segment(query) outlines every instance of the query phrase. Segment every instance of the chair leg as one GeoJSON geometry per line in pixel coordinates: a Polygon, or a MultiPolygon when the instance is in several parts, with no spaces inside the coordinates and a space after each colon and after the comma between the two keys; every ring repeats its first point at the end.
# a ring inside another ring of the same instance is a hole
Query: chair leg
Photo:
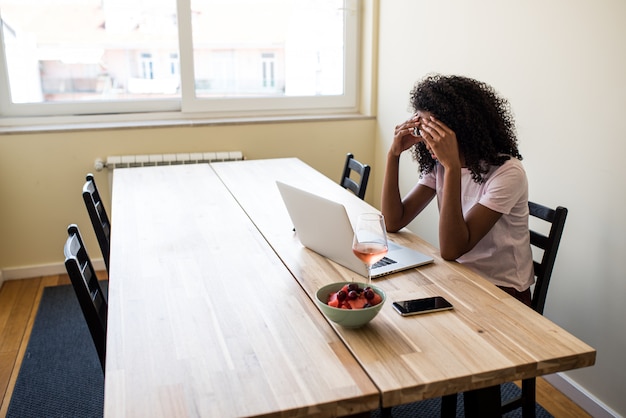
{"type": "Polygon", "coordinates": [[[522,418],[535,418],[536,400],[536,378],[530,378],[522,380],[522,418]]]}
{"type": "Polygon", "coordinates": [[[441,397],[441,418],[452,418],[456,417],[457,401],[457,394],[453,394],[447,395],[441,397]]]}
{"type": "Polygon", "coordinates": [[[500,386],[497,385],[484,388],[471,390],[463,393],[464,399],[465,418],[498,418],[502,416],[501,403],[500,386]]]}

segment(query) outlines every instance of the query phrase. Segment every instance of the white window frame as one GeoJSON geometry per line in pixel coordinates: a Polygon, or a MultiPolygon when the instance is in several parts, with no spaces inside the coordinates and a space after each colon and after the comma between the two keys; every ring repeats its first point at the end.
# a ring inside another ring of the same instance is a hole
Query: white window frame
{"type": "MultiPolygon", "coordinates": [[[[360,0],[344,0],[345,15],[344,47],[344,91],[342,95],[329,96],[238,98],[215,98],[207,99],[195,97],[192,34],[191,25],[190,0],[176,0],[179,19],[179,48],[182,95],[181,99],[161,99],[125,101],[46,103],[12,103],[8,94],[0,94],[0,126],[27,124],[38,118],[50,119],[51,115],[63,123],[75,120],[87,121],[92,120],[96,121],[133,118],[140,119],[149,119],[153,117],[161,119],[212,118],[263,116],[318,115],[342,113],[354,113],[358,111],[360,30],[359,25],[362,6],[360,0]]],[[[0,30],[0,91],[9,92],[8,70],[5,60],[3,30],[0,30]]]]}
{"type": "Polygon", "coordinates": [[[262,83],[263,83],[262,87],[265,89],[273,89],[276,83],[275,76],[275,57],[274,53],[262,53],[261,60],[262,83]]]}

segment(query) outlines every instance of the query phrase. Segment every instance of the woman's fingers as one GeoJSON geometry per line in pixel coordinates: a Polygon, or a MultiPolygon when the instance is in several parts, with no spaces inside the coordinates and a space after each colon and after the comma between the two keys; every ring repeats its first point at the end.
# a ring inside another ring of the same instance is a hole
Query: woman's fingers
{"type": "Polygon", "coordinates": [[[421,125],[416,116],[396,126],[394,132],[394,140],[391,151],[398,156],[402,152],[408,149],[417,143],[423,140],[420,136],[415,136],[415,127],[421,125]]]}
{"type": "Polygon", "coordinates": [[[415,115],[409,119],[401,124],[397,125],[395,128],[394,136],[402,138],[409,135],[415,138],[419,138],[418,143],[422,139],[420,134],[421,118],[415,115]]]}
{"type": "Polygon", "coordinates": [[[445,133],[436,123],[430,120],[423,122],[422,129],[426,131],[431,138],[436,139],[439,137],[444,137],[445,133]]]}
{"type": "Polygon", "coordinates": [[[422,124],[423,137],[428,149],[433,157],[439,160],[445,166],[457,164],[459,158],[457,141],[455,132],[442,122],[431,117],[422,124]]]}
{"type": "Polygon", "coordinates": [[[447,125],[431,116],[431,117],[423,122],[423,126],[429,130],[428,132],[433,136],[437,135],[441,137],[445,137],[447,135],[453,134],[453,132],[447,125]]]}

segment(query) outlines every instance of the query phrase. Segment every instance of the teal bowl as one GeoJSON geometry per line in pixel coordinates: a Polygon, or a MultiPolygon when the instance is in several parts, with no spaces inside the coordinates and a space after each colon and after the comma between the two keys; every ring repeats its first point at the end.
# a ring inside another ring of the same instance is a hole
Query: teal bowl
{"type": "MultiPolygon", "coordinates": [[[[319,307],[326,317],[333,322],[345,328],[358,328],[363,326],[370,322],[380,311],[386,300],[386,295],[383,290],[374,285],[369,286],[383,299],[380,303],[374,306],[360,309],[343,309],[330,306],[326,303],[330,294],[338,291],[345,285],[352,282],[338,282],[322,286],[316,293],[316,301],[319,307]]],[[[361,289],[367,286],[363,283],[357,283],[361,289]]]]}

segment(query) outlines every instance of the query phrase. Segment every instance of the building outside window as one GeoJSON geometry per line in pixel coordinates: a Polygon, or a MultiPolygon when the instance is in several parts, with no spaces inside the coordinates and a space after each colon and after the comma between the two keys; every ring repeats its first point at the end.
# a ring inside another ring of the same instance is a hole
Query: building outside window
{"type": "Polygon", "coordinates": [[[0,0],[0,16],[2,23],[0,50],[0,87],[11,94],[0,96],[0,117],[135,112],[174,111],[190,113],[220,111],[233,112],[257,110],[282,112],[286,109],[315,112],[325,109],[347,109],[356,107],[358,0],[0,0]]]}

